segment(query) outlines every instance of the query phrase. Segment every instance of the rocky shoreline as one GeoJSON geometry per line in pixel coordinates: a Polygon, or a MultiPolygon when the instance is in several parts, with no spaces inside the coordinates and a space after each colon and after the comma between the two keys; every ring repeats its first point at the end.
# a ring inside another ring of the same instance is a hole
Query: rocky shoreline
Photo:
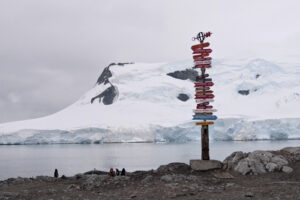
{"type": "Polygon", "coordinates": [[[172,163],[161,166],[157,170],[142,171],[138,171],[126,174],[126,176],[111,176],[106,172],[94,170],[81,174],[70,177],[63,176],[58,178],[43,176],[38,176],[35,178],[11,178],[0,182],[0,200],[17,199],[84,199],[88,200],[97,199],[223,199],[300,199],[300,147],[288,147],[277,151],[256,151],[248,153],[238,152],[234,152],[222,162],[218,161],[191,161],[191,165],[180,163],[172,163]]]}

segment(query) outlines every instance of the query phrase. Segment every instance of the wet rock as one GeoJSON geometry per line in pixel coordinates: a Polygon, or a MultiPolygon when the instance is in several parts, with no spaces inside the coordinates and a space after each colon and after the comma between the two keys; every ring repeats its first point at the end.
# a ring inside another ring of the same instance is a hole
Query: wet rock
{"type": "Polygon", "coordinates": [[[293,170],[292,168],[287,166],[283,166],[282,168],[282,172],[286,173],[290,173],[294,171],[293,170]]]}
{"type": "Polygon", "coordinates": [[[185,102],[186,101],[190,98],[189,97],[187,94],[181,93],[177,96],[178,99],[185,102]]]}
{"type": "Polygon", "coordinates": [[[222,163],[220,161],[214,160],[190,160],[190,165],[193,170],[205,171],[214,169],[218,169],[222,168],[222,163]]]}

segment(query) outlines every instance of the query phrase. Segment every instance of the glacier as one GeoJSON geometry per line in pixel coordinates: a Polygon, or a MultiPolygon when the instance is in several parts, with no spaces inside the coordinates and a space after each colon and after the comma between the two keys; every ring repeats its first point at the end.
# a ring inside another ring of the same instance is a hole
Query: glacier
{"type": "MultiPolygon", "coordinates": [[[[0,124],[0,144],[41,144],[64,143],[99,143],[122,142],[184,142],[201,140],[200,133],[201,127],[197,127],[192,119],[193,111],[195,107],[193,81],[198,73],[190,68],[194,65],[191,60],[166,63],[113,63],[106,67],[98,78],[94,87],[85,93],[79,100],[62,110],[51,115],[35,119],[0,124]],[[184,99],[179,97],[183,95],[184,99]]],[[[214,126],[210,126],[210,138],[214,140],[263,140],[300,139],[300,113],[299,109],[300,103],[300,65],[294,64],[272,62],[262,59],[228,60],[221,59],[213,61],[213,68],[209,69],[209,73],[215,84],[213,88],[216,97],[213,105],[219,111],[215,114],[219,117],[214,126]]]]}

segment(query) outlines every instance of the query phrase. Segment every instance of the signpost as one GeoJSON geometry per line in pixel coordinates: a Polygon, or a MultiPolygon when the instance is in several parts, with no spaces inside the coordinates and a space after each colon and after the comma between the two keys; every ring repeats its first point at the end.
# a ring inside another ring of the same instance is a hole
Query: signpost
{"type": "Polygon", "coordinates": [[[205,73],[207,68],[211,68],[211,62],[212,58],[208,57],[213,50],[205,47],[209,47],[210,43],[204,41],[206,38],[211,36],[210,32],[205,33],[201,32],[196,35],[193,39],[193,41],[198,40],[200,44],[193,45],[191,48],[193,52],[194,65],[194,69],[201,69],[201,75],[196,78],[194,85],[196,92],[195,96],[195,100],[197,104],[197,108],[198,109],[194,110],[193,120],[197,120],[196,125],[201,127],[202,152],[202,160],[210,160],[209,153],[209,125],[213,125],[215,123],[212,121],[206,121],[209,120],[216,120],[218,117],[212,114],[217,110],[212,108],[214,107],[208,104],[213,101],[214,98],[213,91],[209,88],[214,85],[211,78],[206,78],[210,75],[205,73]]]}

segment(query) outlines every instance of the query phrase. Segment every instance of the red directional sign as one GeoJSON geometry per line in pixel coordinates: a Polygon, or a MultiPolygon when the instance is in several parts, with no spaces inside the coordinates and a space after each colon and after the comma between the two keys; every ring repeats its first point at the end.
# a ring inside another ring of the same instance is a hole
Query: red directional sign
{"type": "Polygon", "coordinates": [[[212,60],[212,58],[211,57],[207,57],[203,58],[199,57],[201,58],[195,58],[194,61],[203,61],[212,60]]]}
{"type": "Polygon", "coordinates": [[[212,51],[212,49],[197,49],[193,51],[193,54],[206,53],[211,53],[212,51]]]}
{"type": "Polygon", "coordinates": [[[194,62],[196,66],[197,65],[210,64],[211,64],[211,61],[210,60],[206,60],[204,61],[196,61],[194,62]]]}
{"type": "Polygon", "coordinates": [[[208,42],[204,43],[203,43],[195,45],[194,44],[191,48],[194,52],[197,48],[198,49],[204,48],[209,46],[211,44],[208,42]]]}
{"type": "Polygon", "coordinates": [[[197,109],[211,109],[214,107],[210,105],[207,105],[210,103],[201,103],[205,105],[198,104],[197,107],[197,109]]]}
{"type": "Polygon", "coordinates": [[[195,65],[194,68],[211,68],[211,66],[212,65],[208,64],[203,65],[205,64],[201,65],[195,65]]]}
{"type": "Polygon", "coordinates": [[[205,53],[198,55],[194,55],[193,58],[195,59],[199,58],[203,58],[209,56],[209,53],[205,53]]]}
{"type": "Polygon", "coordinates": [[[205,83],[201,82],[195,82],[194,85],[197,86],[212,86],[215,84],[212,82],[203,82],[205,83]]]}
{"type": "Polygon", "coordinates": [[[198,98],[213,98],[216,97],[212,94],[196,94],[195,97],[198,98]]]}

